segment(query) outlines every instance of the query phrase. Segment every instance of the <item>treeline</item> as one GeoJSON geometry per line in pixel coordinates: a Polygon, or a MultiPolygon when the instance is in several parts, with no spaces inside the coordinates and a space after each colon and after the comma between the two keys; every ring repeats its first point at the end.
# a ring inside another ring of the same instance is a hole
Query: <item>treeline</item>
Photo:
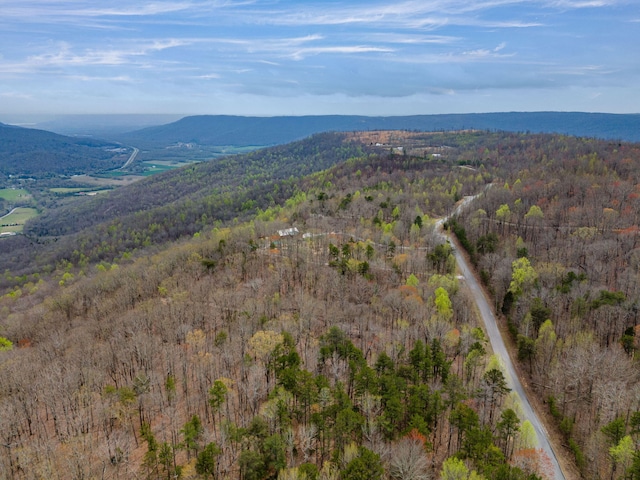
{"type": "Polygon", "coordinates": [[[640,432],[640,372],[638,365],[639,332],[637,259],[639,254],[640,147],[636,144],[623,144],[549,136],[537,151],[529,151],[519,159],[502,151],[495,153],[497,172],[502,158],[513,158],[498,180],[451,225],[474,261],[481,276],[509,324],[523,369],[531,376],[532,384],[545,401],[585,478],[640,478],[640,456],[638,444],[640,432]]]}

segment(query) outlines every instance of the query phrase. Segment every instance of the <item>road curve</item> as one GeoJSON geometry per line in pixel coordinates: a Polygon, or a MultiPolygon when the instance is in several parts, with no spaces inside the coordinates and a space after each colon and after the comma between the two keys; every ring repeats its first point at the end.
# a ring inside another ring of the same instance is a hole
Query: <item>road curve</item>
{"type": "MultiPolygon", "coordinates": [[[[539,447],[546,453],[551,461],[555,480],[566,480],[554,451],[548,439],[548,435],[544,426],[533,409],[522,386],[497,325],[496,318],[483,290],[479,284],[474,273],[467,260],[454,241],[451,241],[458,268],[474,299],[482,319],[494,353],[501,358],[504,368],[506,379],[510,388],[518,395],[521,403],[523,416],[530,421],[536,432],[539,447]]],[[[471,201],[475,197],[467,197],[459,206],[456,211],[471,201]]],[[[437,228],[439,229],[442,222],[438,222],[437,228]]]]}
{"type": "Polygon", "coordinates": [[[11,210],[11,211],[4,215],[0,217],[0,220],[4,219],[4,218],[9,216],[15,212],[19,207],[16,207],[11,210]]]}
{"type": "Polygon", "coordinates": [[[125,169],[131,165],[137,156],[139,152],[139,149],[135,147],[131,147],[133,148],[133,151],[126,163],[121,167],[120,166],[120,170],[121,170],[125,169]]]}

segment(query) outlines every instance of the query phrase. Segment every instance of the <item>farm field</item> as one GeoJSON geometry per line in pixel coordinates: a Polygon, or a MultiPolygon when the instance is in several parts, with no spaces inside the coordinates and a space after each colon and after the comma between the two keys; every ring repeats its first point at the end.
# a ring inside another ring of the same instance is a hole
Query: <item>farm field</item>
{"type": "Polygon", "coordinates": [[[34,208],[28,208],[18,207],[8,214],[0,218],[0,233],[4,233],[13,232],[17,233],[22,232],[22,230],[26,221],[38,215],[38,211],[34,208]]]}
{"type": "Polygon", "coordinates": [[[60,195],[69,195],[81,193],[84,193],[88,195],[93,195],[105,192],[110,190],[106,189],[96,190],[91,188],[73,187],[56,187],[54,188],[50,188],[49,191],[55,194],[60,195]]]}
{"type": "Polygon", "coordinates": [[[186,164],[187,163],[179,163],[171,161],[157,161],[151,162],[147,161],[142,163],[146,166],[143,173],[142,171],[142,175],[147,176],[152,175],[177,168],[186,164]]]}
{"type": "Polygon", "coordinates": [[[14,202],[18,201],[27,200],[31,198],[31,196],[26,190],[22,189],[4,188],[6,189],[0,189],[0,198],[1,198],[9,202],[14,202]]]}

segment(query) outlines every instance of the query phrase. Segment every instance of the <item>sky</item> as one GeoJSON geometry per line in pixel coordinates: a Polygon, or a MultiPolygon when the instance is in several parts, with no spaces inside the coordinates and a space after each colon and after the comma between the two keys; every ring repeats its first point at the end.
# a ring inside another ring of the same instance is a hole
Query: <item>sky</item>
{"type": "Polygon", "coordinates": [[[93,0],[0,0],[0,117],[17,114],[77,114],[144,113],[270,115],[345,114],[386,115],[521,111],[574,111],[640,114],[640,0],[432,0],[408,1],[174,0],[97,2],[93,0]]]}

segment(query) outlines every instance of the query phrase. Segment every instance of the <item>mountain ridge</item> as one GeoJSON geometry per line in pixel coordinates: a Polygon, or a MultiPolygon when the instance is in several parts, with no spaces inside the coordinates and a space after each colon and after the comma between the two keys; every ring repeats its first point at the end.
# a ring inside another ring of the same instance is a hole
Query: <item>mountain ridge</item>
{"type": "Polygon", "coordinates": [[[205,115],[187,116],[175,122],[134,131],[120,136],[118,140],[130,143],[147,144],[159,144],[194,143],[202,145],[268,146],[293,141],[325,131],[392,130],[447,131],[468,129],[489,130],[501,130],[513,132],[554,133],[614,140],[640,141],[640,114],[617,114],[574,112],[505,112],[499,113],[447,114],[399,116],[317,115],[260,117],[221,115],[205,115]]]}

